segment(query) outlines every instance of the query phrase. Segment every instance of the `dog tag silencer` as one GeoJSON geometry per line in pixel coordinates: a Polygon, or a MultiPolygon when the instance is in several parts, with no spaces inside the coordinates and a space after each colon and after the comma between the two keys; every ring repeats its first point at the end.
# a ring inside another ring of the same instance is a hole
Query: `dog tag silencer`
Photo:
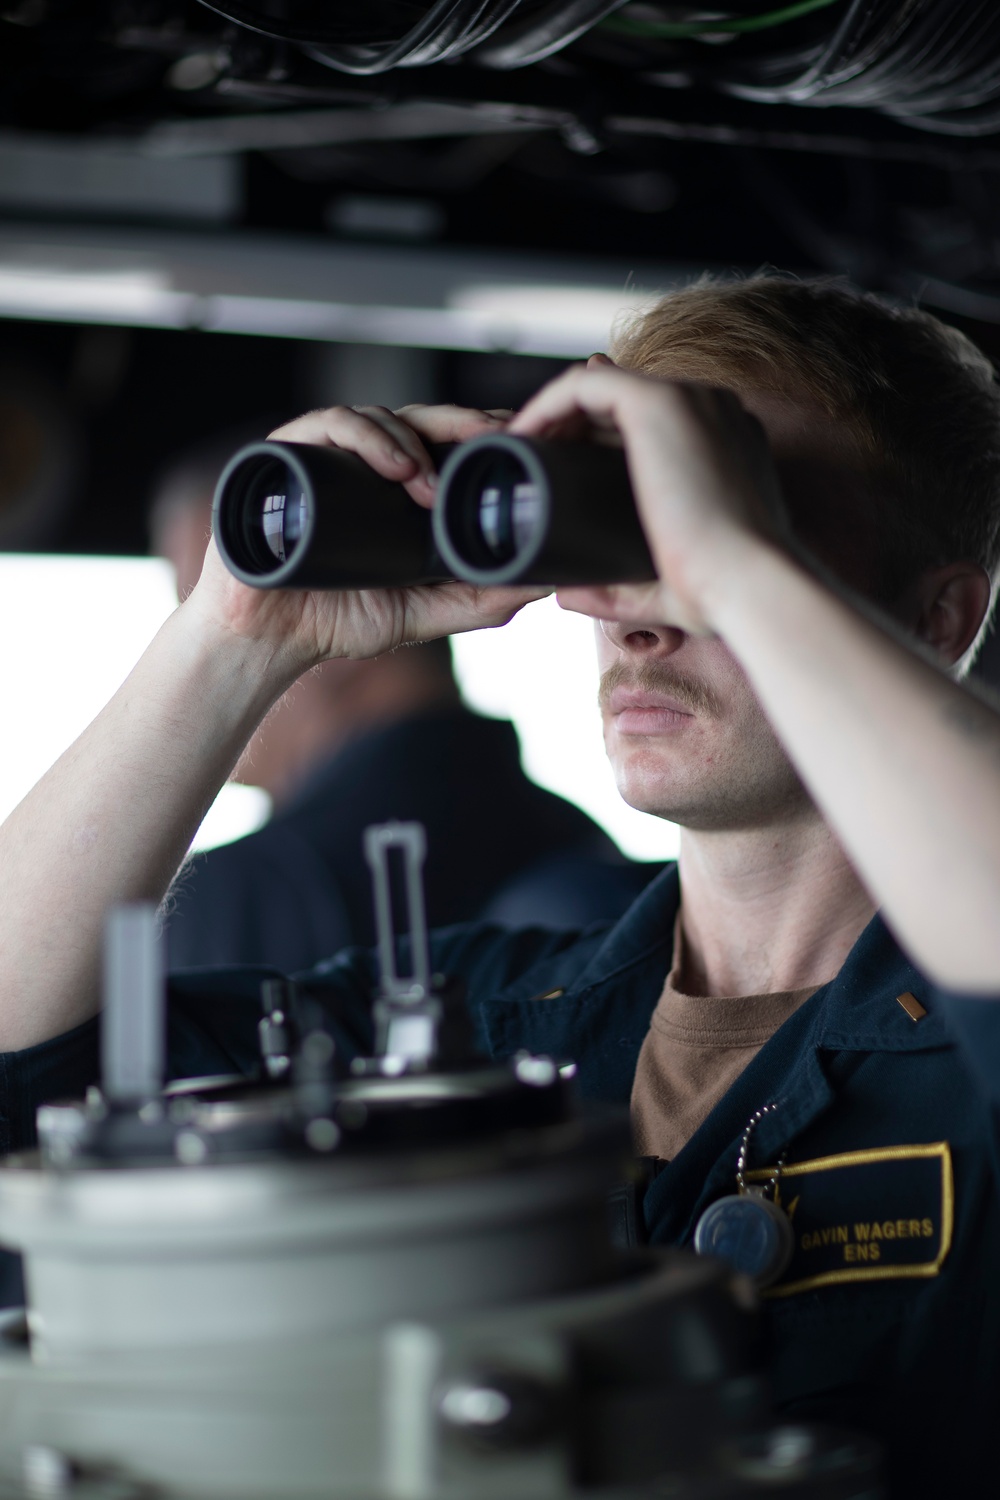
{"type": "Polygon", "coordinates": [[[728,1195],[715,1201],[702,1213],[695,1228],[694,1247],[697,1254],[717,1256],[726,1260],[738,1271],[749,1277],[760,1291],[778,1281],[789,1265],[794,1248],[794,1233],[787,1215],[759,1189],[752,1188],[742,1193],[728,1195]]]}
{"type": "Polygon", "coordinates": [[[747,1124],[738,1150],[735,1175],[738,1192],[714,1201],[701,1215],[695,1227],[693,1245],[696,1253],[727,1259],[734,1269],[750,1278],[760,1291],[778,1281],[789,1265],[795,1248],[795,1238],[791,1222],[780,1206],[767,1195],[768,1187],[776,1194],[784,1157],[783,1152],[770,1183],[766,1187],[748,1186],[745,1177],[752,1134],[760,1120],[777,1109],[776,1103],[769,1103],[756,1111],[747,1124]]]}

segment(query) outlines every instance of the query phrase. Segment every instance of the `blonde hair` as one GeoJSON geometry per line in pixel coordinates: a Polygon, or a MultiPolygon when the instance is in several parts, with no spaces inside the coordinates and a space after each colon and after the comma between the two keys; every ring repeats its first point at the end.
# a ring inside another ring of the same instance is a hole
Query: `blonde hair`
{"type": "Polygon", "coordinates": [[[1000,568],[1000,389],[991,361],[963,334],[920,309],[895,306],[834,280],[800,280],[775,273],[761,273],[742,279],[703,278],[671,294],[618,328],[610,353],[619,365],[644,372],[767,394],[820,408],[842,426],[857,452],[874,499],[873,526],[884,593],[896,589],[925,568],[959,560],[977,561],[996,579],[1000,568]]]}

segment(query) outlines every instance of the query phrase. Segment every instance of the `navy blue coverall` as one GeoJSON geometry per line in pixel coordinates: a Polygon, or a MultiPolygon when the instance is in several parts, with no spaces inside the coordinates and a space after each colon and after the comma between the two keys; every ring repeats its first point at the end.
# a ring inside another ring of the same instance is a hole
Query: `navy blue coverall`
{"type": "MultiPolygon", "coordinates": [[[[644,1196],[645,1229],[652,1244],[690,1244],[697,1219],[709,1202],[733,1190],[738,1141],[751,1115],[764,1104],[777,1104],[754,1131],[750,1169],[765,1170],[785,1156],[778,1190],[795,1232],[795,1252],[784,1279],[764,1295],[763,1312],[774,1398],[787,1416],[845,1423],[873,1433],[888,1446],[893,1495],[916,1499],[1000,1491],[1000,1204],[990,1090],[1000,1094],[1000,1006],[938,992],[905,958],[879,918],[873,919],[836,978],[813,995],[765,1045],[676,1158],[660,1170],[644,1196]]],[[[579,934],[532,929],[516,933],[476,924],[435,934],[434,969],[465,978],[479,1038],[489,1054],[502,1059],[522,1048],[577,1060],[583,1095],[627,1106],[638,1054],[669,965],[679,888],[673,865],[643,893],[619,922],[579,934]]],[[[169,1032],[173,1076],[254,1071],[260,970],[243,969],[174,976],[169,1032]]],[[[98,1076],[97,1021],[40,1046],[0,1057],[4,1151],[32,1140],[34,1109],[44,1100],[78,1094],[98,1076]]],[[[329,1007],[345,1053],[367,1052],[372,1043],[369,1009],[375,957],[350,949],[308,974],[308,985],[329,1007]]]]}

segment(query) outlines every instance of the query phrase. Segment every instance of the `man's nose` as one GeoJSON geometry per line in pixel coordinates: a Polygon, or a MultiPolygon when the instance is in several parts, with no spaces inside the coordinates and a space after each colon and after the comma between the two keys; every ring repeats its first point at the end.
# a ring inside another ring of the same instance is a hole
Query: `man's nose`
{"type": "Polygon", "coordinates": [[[633,658],[655,656],[670,656],[680,649],[687,638],[687,633],[670,625],[650,624],[639,625],[607,620],[601,620],[600,628],[607,641],[625,655],[633,658]]]}

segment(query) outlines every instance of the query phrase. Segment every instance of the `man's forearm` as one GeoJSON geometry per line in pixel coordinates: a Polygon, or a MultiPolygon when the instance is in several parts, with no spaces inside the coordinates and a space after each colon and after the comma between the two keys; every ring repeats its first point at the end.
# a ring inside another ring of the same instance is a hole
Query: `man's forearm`
{"type": "Polygon", "coordinates": [[[119,693],[0,827],[0,1050],[14,1050],[35,1044],[82,1022],[98,1010],[101,933],[107,909],[117,902],[162,899],[201,820],[260,719],[296,675],[265,646],[207,627],[184,605],[165,624],[119,693]]]}
{"type": "Polygon", "coordinates": [[[712,610],[715,626],[743,667],[798,771],[905,947],[927,973],[946,987],[997,992],[1000,979],[1000,715],[775,548],[760,543],[720,589],[712,610]]]}

